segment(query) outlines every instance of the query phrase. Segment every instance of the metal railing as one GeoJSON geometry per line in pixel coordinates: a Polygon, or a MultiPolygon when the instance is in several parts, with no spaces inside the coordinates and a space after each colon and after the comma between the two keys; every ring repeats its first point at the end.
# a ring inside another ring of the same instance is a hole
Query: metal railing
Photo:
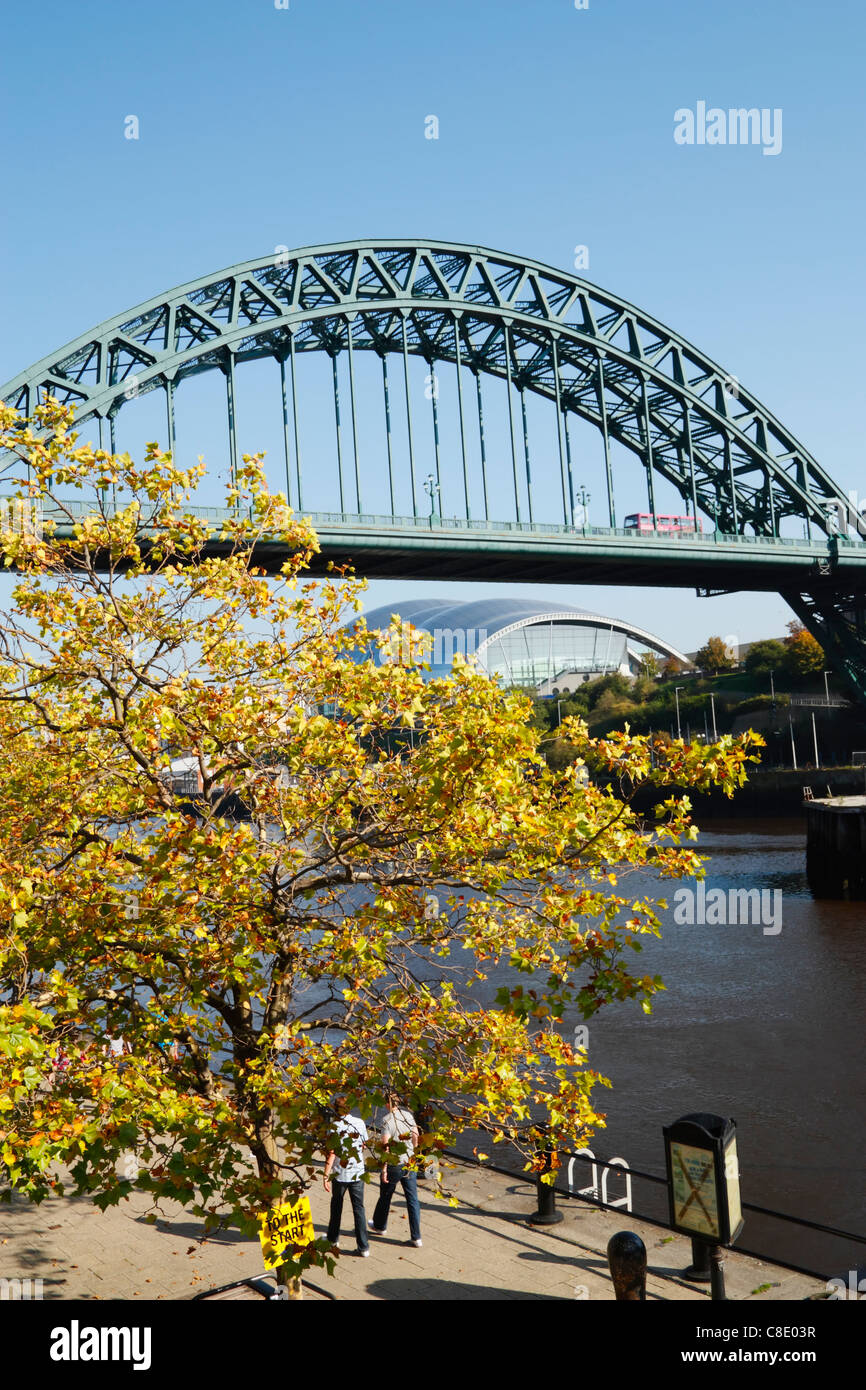
{"type": "MultiPolygon", "coordinates": [[[[596,1156],[589,1148],[572,1152],[559,1152],[559,1173],[566,1176],[554,1185],[557,1196],[579,1200],[606,1210],[622,1210],[650,1224],[669,1229],[669,1221],[664,1217],[635,1209],[632,1198],[632,1181],[636,1179],[667,1192],[666,1178],[631,1167],[620,1157],[606,1159],[596,1156]],[[590,1165],[590,1183],[582,1188],[575,1188],[574,1166],[577,1162],[590,1165]],[[611,1176],[621,1177],[626,1185],[624,1193],[612,1199],[608,1198],[608,1181],[611,1176]]],[[[742,1201],[742,1212],[775,1220],[836,1239],[866,1247],[866,1234],[859,1234],[753,1203],[742,1201]]],[[[817,1278],[829,1278],[825,1270],[820,1271],[793,1263],[769,1251],[749,1248],[738,1239],[735,1247],[740,1253],[817,1278]]],[[[529,1183],[533,1180],[526,1172],[484,1162],[456,1151],[449,1151],[452,1156],[513,1178],[518,1177],[529,1183]]]]}
{"type": "MultiPolygon", "coordinates": [[[[296,514],[310,520],[314,526],[354,526],[379,530],[390,529],[465,531],[472,533],[517,534],[593,538],[614,538],[645,542],[651,545],[665,544],[723,546],[798,549],[825,555],[830,543],[866,550],[866,540],[823,535],[820,539],[758,535],[732,534],[715,531],[691,532],[658,530],[638,531],[634,528],[517,521],[500,521],[437,516],[406,516],[328,511],[310,511],[303,509],[296,514]]],[[[76,518],[94,514],[95,505],[77,498],[62,501],[62,507],[42,505],[42,516],[57,520],[67,514],[76,518]]],[[[202,520],[218,522],[237,519],[239,512],[225,507],[184,505],[184,511],[202,520]]],[[[0,498],[0,508],[18,499],[0,498]]]]}
{"type": "Polygon", "coordinates": [[[837,697],[828,698],[815,695],[791,695],[788,700],[791,706],[818,708],[850,708],[853,702],[837,697]]]}

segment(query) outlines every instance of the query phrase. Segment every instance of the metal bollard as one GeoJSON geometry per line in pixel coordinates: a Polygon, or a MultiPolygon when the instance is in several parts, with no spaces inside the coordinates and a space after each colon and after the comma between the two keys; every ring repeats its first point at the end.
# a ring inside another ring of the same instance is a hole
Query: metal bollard
{"type": "Polygon", "coordinates": [[[607,1250],[608,1263],[617,1301],[646,1301],[646,1292],[647,1251],[643,1241],[635,1232],[623,1231],[615,1234],[608,1243],[607,1250]]]}
{"type": "Polygon", "coordinates": [[[683,1277],[698,1282],[711,1282],[711,1273],[709,1253],[710,1247],[706,1241],[691,1237],[692,1251],[692,1264],[683,1273],[683,1277]]]}
{"type": "MultiPolygon", "coordinates": [[[[530,1225],[551,1225],[562,1221],[563,1215],[556,1209],[556,1195],[554,1185],[542,1182],[540,1173],[536,1181],[537,1191],[537,1211],[527,1218],[530,1225]]],[[[549,1173],[552,1168],[552,1151],[543,1151],[544,1163],[542,1173],[549,1173]]]]}
{"type": "Polygon", "coordinates": [[[711,1301],[728,1301],[725,1287],[724,1268],[724,1251],[721,1245],[710,1246],[709,1254],[711,1270],[711,1301]]]}

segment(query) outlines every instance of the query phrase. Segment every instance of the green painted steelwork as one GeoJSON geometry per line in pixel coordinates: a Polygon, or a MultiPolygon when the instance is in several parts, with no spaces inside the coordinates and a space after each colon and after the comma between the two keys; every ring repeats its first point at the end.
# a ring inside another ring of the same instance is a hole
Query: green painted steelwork
{"type": "Polygon", "coordinates": [[[635,582],[617,576],[641,574],[643,582],[779,589],[821,642],[858,697],[866,703],[866,648],[863,614],[866,593],[860,559],[852,562],[845,536],[855,527],[848,498],[812,456],[760,402],[690,343],[633,305],[573,275],[530,260],[475,246],[431,241],[382,240],[341,243],[263,257],[187,283],[110,320],[29,368],[0,390],[3,399],[29,415],[49,395],[75,405],[78,422],[108,420],[115,450],[115,418],[129,399],[157,388],[165,391],[169,443],[175,442],[175,389],[187,377],[213,369],[225,373],[231,468],[237,471],[236,364],[270,355],[280,363],[287,495],[304,510],[295,354],[324,351],[332,357],[341,517],[348,499],[344,482],[338,356],[348,353],[356,508],[363,508],[353,367],[357,351],[375,351],[382,358],[392,515],[376,520],[381,533],[376,547],[361,516],[324,537],[331,552],[363,554],[370,574],[398,562],[408,574],[435,540],[419,510],[409,365],[411,354],[426,360],[433,382],[432,406],[437,483],[440,479],[436,364],[454,363],[458,376],[465,518],[451,533],[461,543],[438,547],[452,569],[481,578],[589,578],[597,582],[635,582]],[[655,484],[662,477],[682,496],[684,510],[710,518],[718,545],[714,551],[705,536],[677,540],[617,535],[615,528],[613,441],[637,454],[645,468],[650,512],[656,516],[655,484]],[[535,518],[532,487],[549,460],[531,469],[526,392],[547,399],[556,413],[564,528],[556,542],[535,518]],[[602,433],[607,490],[608,541],[593,527],[574,533],[575,489],[569,419],[577,415],[602,433]],[[488,484],[502,496],[507,479],[488,477],[481,376],[506,382],[517,533],[491,522],[488,484]],[[387,355],[402,354],[413,518],[396,518],[387,355]],[[472,517],[461,380],[463,369],[476,376],[485,520],[480,531],[472,517]],[[786,550],[781,528],[793,517],[801,521],[817,550],[786,550]],[[521,397],[524,467],[519,469],[511,385],[521,397]]]}
{"type": "Polygon", "coordinates": [[[827,531],[827,505],[848,500],[817,462],[758,401],[738,386],[733,410],[729,375],[680,337],[628,303],[576,277],[541,264],[472,246],[395,241],[341,244],[252,261],[187,284],[112,319],[28,369],[2,388],[2,398],[27,413],[49,394],[75,405],[78,419],[115,416],[133,392],[137,395],[219,366],[230,375],[236,363],[252,358],[284,355],[290,342],[298,352],[348,350],[349,314],[358,325],[353,349],[415,353],[431,360],[456,361],[456,351],[447,327],[460,312],[465,366],[510,380],[517,373],[521,387],[555,401],[558,387],[562,407],[604,429],[667,480],[687,499],[691,491],[690,460],[695,466],[695,503],[725,531],[777,532],[782,518],[797,516],[827,531]],[[692,413],[691,444],[684,439],[683,406],[692,413]]]}

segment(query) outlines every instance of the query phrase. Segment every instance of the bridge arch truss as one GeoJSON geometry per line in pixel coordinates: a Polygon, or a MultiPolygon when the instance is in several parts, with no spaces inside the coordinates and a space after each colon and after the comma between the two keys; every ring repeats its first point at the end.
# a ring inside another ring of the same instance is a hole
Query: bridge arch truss
{"type": "MultiPolygon", "coordinates": [[[[354,399],[353,359],[356,352],[376,352],[382,361],[387,404],[389,361],[395,357],[421,356],[434,371],[439,363],[468,369],[480,384],[477,403],[460,398],[465,508],[471,510],[465,437],[474,403],[481,410],[480,380],[484,374],[508,383],[511,477],[517,519],[533,522],[533,464],[526,429],[525,393],[533,393],[556,405],[558,467],[563,525],[574,524],[576,505],[569,422],[574,415],[594,425],[603,438],[609,524],[619,523],[611,442],[617,441],[639,458],[645,471],[648,513],[656,515],[655,486],[660,476],[679,492],[686,511],[707,516],[720,533],[778,535],[785,518],[802,518],[809,532],[832,530],[849,500],[818,463],[736,379],[681,337],[634,306],[586,281],[536,262],[477,247],[428,241],[355,242],[266,256],[176,288],[104,323],[25,371],[2,389],[3,398],[27,414],[50,394],[75,406],[78,421],[95,417],[113,422],[130,397],[161,388],[166,397],[168,447],[173,447],[175,387],[185,378],[211,369],[225,374],[231,459],[237,461],[234,368],[243,361],[270,355],[281,367],[288,484],[293,504],[303,506],[294,368],[298,353],[325,352],[333,361],[337,392],[336,358],[349,356],[350,388],[354,399]]],[[[362,510],[356,458],[355,479],[341,457],[339,475],[341,511],[362,510]]],[[[410,423],[413,511],[425,506],[421,479],[415,476],[410,423]]],[[[479,418],[484,472],[483,412],[479,418]]]]}
{"type": "Polygon", "coordinates": [[[287,488],[291,505],[305,511],[296,368],[301,354],[324,353],[332,359],[340,515],[364,512],[357,442],[354,366],[356,353],[375,353],[381,361],[385,444],[393,521],[397,524],[392,429],[393,377],[403,375],[412,521],[424,516],[427,490],[432,518],[440,485],[440,437],[436,389],[429,393],[436,472],[423,481],[414,452],[408,363],[420,356],[434,373],[450,364],[456,372],[465,521],[472,524],[468,430],[476,431],[485,519],[509,493],[519,527],[539,529],[535,501],[539,476],[555,481],[564,531],[579,523],[570,423],[579,417],[601,435],[609,527],[621,526],[613,444],[637,456],[645,475],[648,514],[657,518],[656,485],[664,478],[694,518],[707,517],[716,536],[782,543],[782,526],[796,518],[808,538],[827,539],[826,555],[788,581],[779,565],[779,590],[819,641],[858,699],[866,703],[866,596],[860,563],[863,536],[847,495],[779,421],[730,374],[678,334],[632,305],[583,279],[535,261],[472,245],[399,239],[358,241],[275,253],[187,283],[111,319],[31,367],[0,389],[0,397],[28,415],[50,395],[75,407],[77,421],[107,422],[114,452],[116,417],[131,398],[159,389],[165,394],[167,447],[175,449],[175,391],[183,380],[209,370],[225,375],[230,466],[238,467],[235,370],[244,361],[270,357],[279,362],[287,488]],[[482,379],[506,382],[510,447],[507,479],[486,455],[482,379]],[[526,404],[532,394],[555,410],[555,447],[539,464],[531,456],[526,404]],[[349,401],[340,400],[337,362],[348,358],[349,401]]]}

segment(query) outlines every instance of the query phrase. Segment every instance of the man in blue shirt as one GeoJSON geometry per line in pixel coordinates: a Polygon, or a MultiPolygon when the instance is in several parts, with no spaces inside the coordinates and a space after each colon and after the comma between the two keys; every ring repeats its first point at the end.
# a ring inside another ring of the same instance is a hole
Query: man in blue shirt
{"type": "Polygon", "coordinates": [[[331,1196],[330,1217],[327,1234],[328,1239],[338,1250],[341,1219],[345,1194],[349,1192],[353,1212],[358,1255],[369,1257],[369,1245],[364,1207],[364,1185],[363,1178],[365,1170],[363,1151],[368,1139],[368,1131],[363,1120],[349,1113],[345,1097],[340,1096],[333,1102],[337,1120],[334,1131],[337,1142],[327,1155],[323,1177],[325,1193],[331,1196]],[[334,1184],[329,1181],[333,1172],[334,1184]]]}

